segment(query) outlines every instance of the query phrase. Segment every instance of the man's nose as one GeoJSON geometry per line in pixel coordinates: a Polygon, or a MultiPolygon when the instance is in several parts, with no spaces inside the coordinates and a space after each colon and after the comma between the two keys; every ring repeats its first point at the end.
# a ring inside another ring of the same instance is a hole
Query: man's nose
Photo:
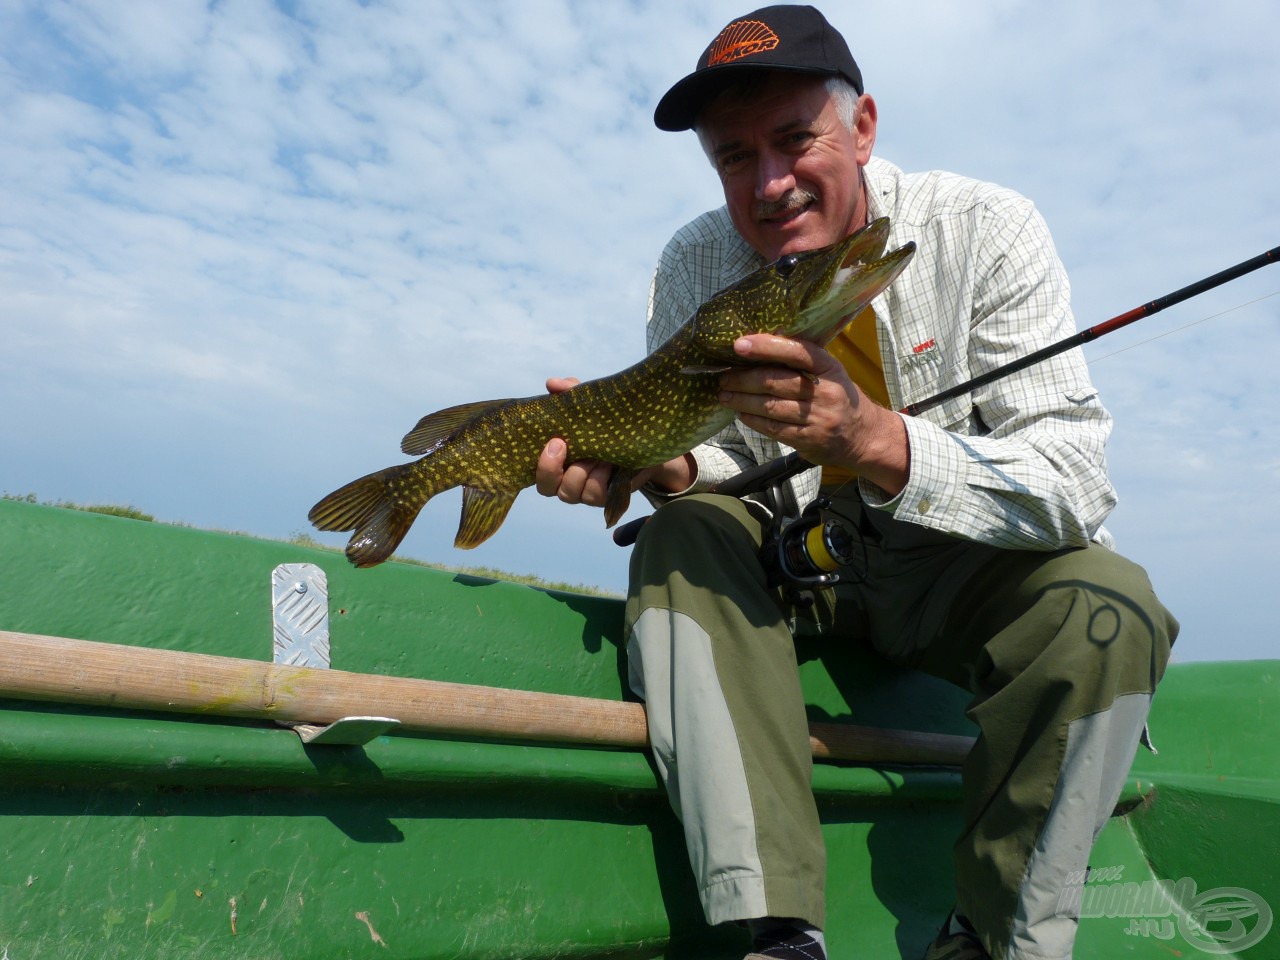
{"type": "Polygon", "coordinates": [[[780,199],[796,186],[790,158],[765,151],[759,157],[757,170],[756,198],[770,203],[780,199]]]}

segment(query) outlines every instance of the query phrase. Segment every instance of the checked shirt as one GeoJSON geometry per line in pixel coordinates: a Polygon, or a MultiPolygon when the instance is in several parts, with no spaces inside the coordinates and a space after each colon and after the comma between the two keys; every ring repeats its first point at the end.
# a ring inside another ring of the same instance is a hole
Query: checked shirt
{"type": "MultiPolygon", "coordinates": [[[[1008,189],[943,172],[909,174],[875,157],[865,168],[870,218],[890,217],[889,249],[914,240],[918,249],[907,269],[872,303],[889,399],[896,410],[1075,333],[1068,280],[1043,220],[1031,202],[1008,189]]],[[[1090,380],[1081,351],[1076,348],[913,417],[904,417],[910,445],[910,479],[896,498],[862,479],[858,490],[865,503],[896,518],[959,537],[1010,549],[1055,550],[1094,541],[1114,546],[1102,523],[1117,501],[1103,459],[1111,422],[1090,380]]],[[[656,349],[710,296],[765,264],[736,232],[723,206],[699,217],[677,231],[662,253],[650,288],[647,348],[656,349]]],[[[693,451],[699,471],[691,493],[790,450],[736,422],[693,451]]],[[[790,493],[801,508],[819,492],[820,470],[813,469],[790,480],[790,493]]]]}

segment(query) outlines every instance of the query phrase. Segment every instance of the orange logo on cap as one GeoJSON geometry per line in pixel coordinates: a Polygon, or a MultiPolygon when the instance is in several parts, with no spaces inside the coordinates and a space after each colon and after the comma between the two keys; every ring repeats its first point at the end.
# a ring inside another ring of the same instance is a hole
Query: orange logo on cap
{"type": "Polygon", "coordinates": [[[736,21],[726,27],[710,47],[707,66],[714,66],[774,49],[780,42],[778,36],[763,22],[751,20],[736,21]]]}

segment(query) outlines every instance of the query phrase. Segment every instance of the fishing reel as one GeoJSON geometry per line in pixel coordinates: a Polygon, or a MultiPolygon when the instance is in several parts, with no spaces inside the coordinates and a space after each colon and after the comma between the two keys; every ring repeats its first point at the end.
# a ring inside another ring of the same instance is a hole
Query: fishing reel
{"type": "MultiPolygon", "coordinates": [[[[793,606],[806,607],[815,603],[817,591],[830,588],[842,580],[856,583],[865,579],[867,562],[864,530],[842,521],[843,517],[833,510],[831,498],[819,495],[797,516],[787,516],[781,484],[788,478],[813,465],[793,455],[756,467],[718,485],[713,491],[733,496],[763,492],[772,516],[758,555],[770,588],[779,588],[784,599],[793,606]]],[[[642,517],[615,528],[613,539],[620,546],[632,546],[648,517],[642,517]]]]}
{"type": "Polygon", "coordinates": [[[860,558],[865,560],[865,544],[861,537],[840,520],[828,515],[833,502],[826,496],[818,496],[796,517],[787,517],[782,509],[783,501],[780,485],[773,485],[767,492],[772,519],[759,554],[770,587],[780,589],[785,600],[792,605],[806,607],[815,603],[817,591],[830,588],[841,580],[840,569],[853,569],[860,558]]]}

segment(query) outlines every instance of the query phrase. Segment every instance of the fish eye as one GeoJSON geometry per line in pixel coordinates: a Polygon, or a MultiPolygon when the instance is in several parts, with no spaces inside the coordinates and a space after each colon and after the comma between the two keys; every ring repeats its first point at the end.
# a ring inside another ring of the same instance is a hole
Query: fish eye
{"type": "Polygon", "coordinates": [[[788,277],[793,271],[801,258],[795,254],[791,254],[780,258],[776,261],[775,268],[782,277],[788,277]]]}

